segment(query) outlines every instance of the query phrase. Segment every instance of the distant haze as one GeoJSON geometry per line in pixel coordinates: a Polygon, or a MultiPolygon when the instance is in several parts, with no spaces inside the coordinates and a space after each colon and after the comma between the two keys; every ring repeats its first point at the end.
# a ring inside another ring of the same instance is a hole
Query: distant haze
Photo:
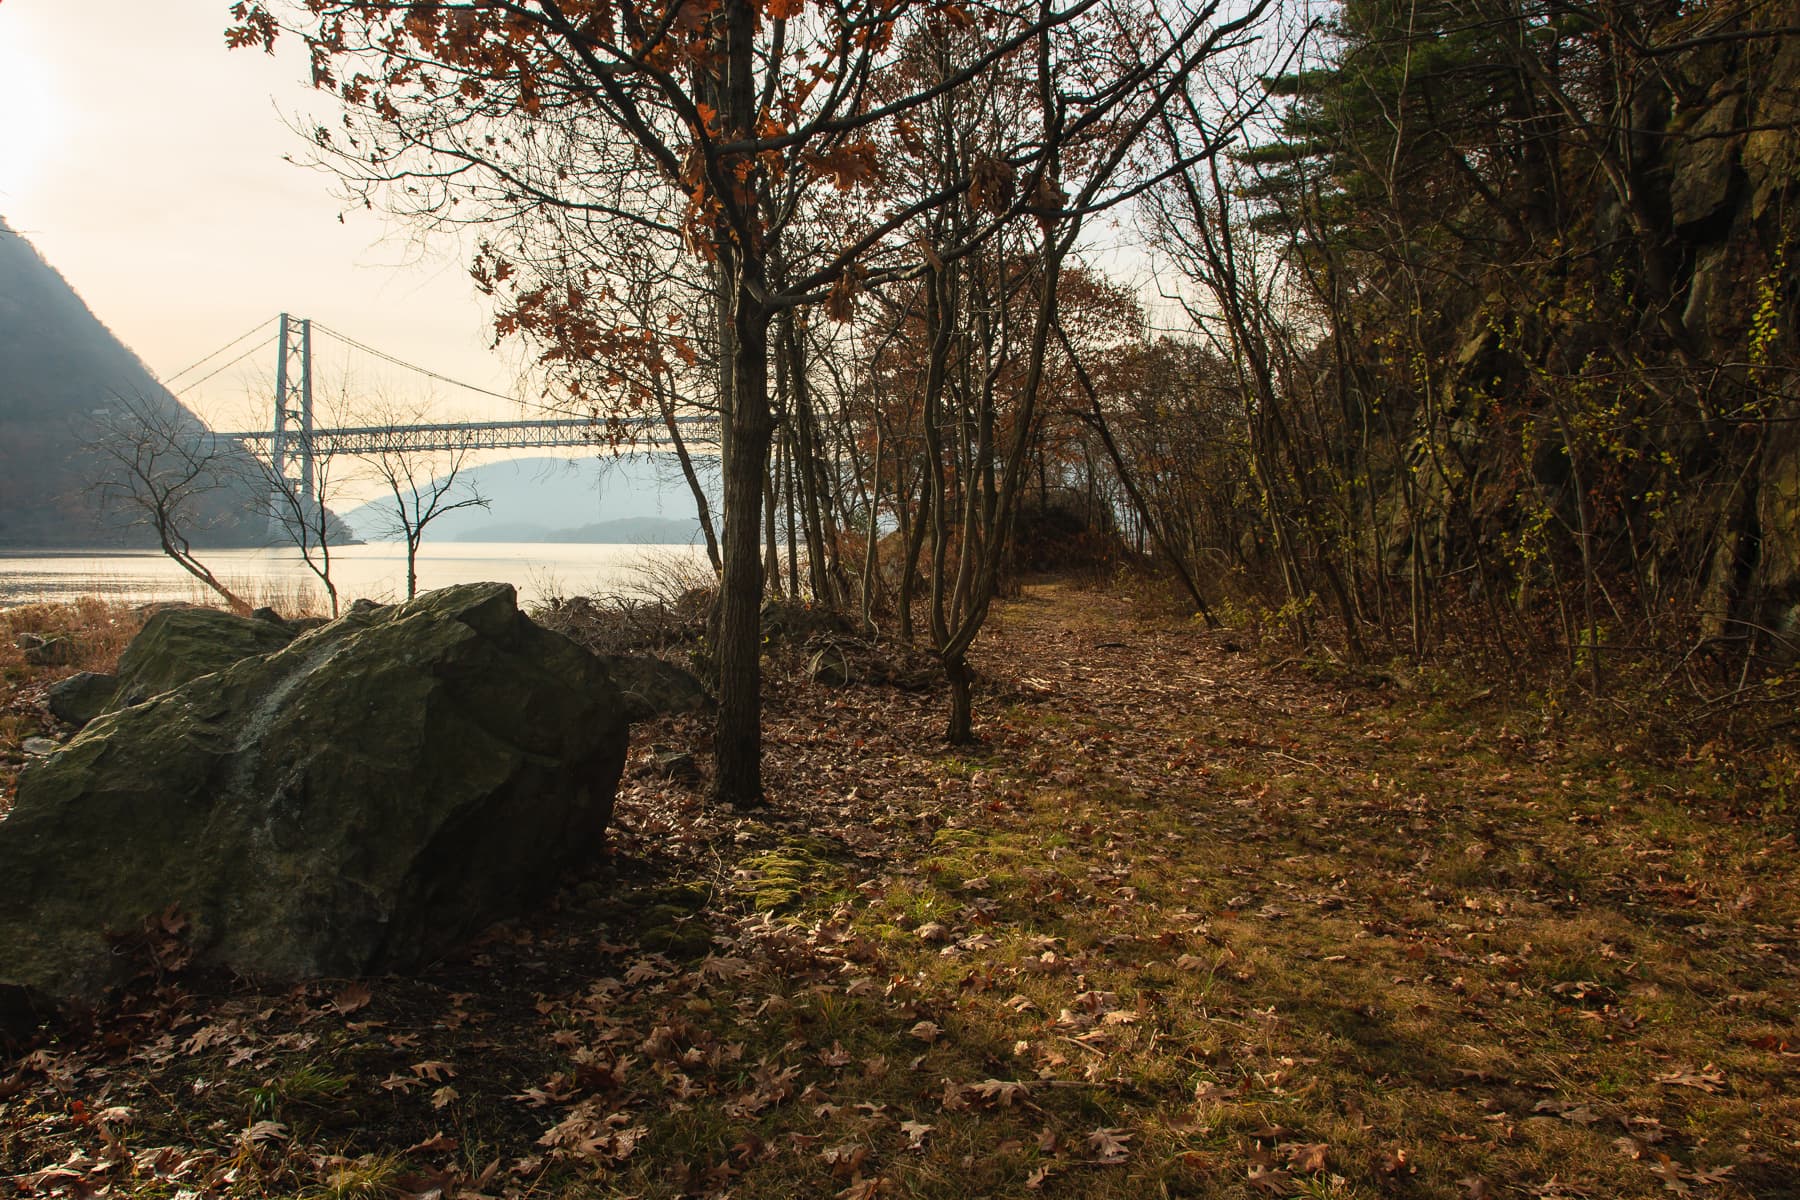
{"type": "MultiPolygon", "coordinates": [[[[307,86],[305,57],[297,43],[282,44],[277,55],[224,48],[227,0],[5,0],[0,5],[0,212],[63,273],[105,323],[159,375],[166,377],[282,310],[319,319],[389,353],[494,391],[513,395],[520,376],[518,355],[493,352],[489,314],[466,276],[470,248],[450,236],[422,244],[416,234],[334,199],[330,177],[283,160],[305,154],[306,141],[287,126],[337,116],[335,101],[307,86]]],[[[256,359],[182,398],[217,428],[266,411],[268,364],[256,359]]],[[[418,378],[359,366],[354,381],[326,380],[329,389],[348,381],[478,417],[506,416],[503,403],[422,384],[418,378]]]]}
{"type": "MultiPolygon", "coordinates": [[[[540,457],[488,463],[465,471],[458,476],[458,488],[474,487],[490,501],[488,508],[471,507],[450,512],[428,526],[428,541],[560,542],[575,541],[690,544],[701,536],[692,497],[672,460],[659,458],[605,460],[540,457]]],[[[391,535],[390,505],[378,498],[340,514],[357,536],[371,541],[391,535]]],[[[717,504],[717,482],[711,481],[712,503],[717,504]]]]}

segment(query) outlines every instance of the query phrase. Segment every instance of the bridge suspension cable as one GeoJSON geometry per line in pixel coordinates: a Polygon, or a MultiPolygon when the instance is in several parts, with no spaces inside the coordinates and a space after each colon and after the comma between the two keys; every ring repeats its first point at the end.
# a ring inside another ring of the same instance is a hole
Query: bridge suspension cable
{"type": "Polygon", "coordinates": [[[227,370],[248,358],[265,350],[266,346],[264,342],[258,342],[234,358],[226,362],[200,378],[182,386],[178,389],[171,389],[176,396],[185,395],[227,370]]]}
{"type": "Polygon", "coordinates": [[[396,357],[315,321],[312,328],[334,338],[348,346],[394,365],[443,383],[482,395],[515,403],[521,403],[518,397],[504,394],[447,377],[439,373],[396,357]]]}
{"type": "MultiPolygon", "coordinates": [[[[169,376],[163,381],[166,386],[170,386],[178,379],[231,349],[248,338],[258,333],[276,321],[279,317],[271,317],[212,352],[169,376]]],[[[241,355],[226,366],[233,365],[247,355],[241,355]]],[[[187,384],[183,390],[190,390],[199,383],[187,384]]],[[[216,371],[204,378],[211,378],[216,371]]],[[[253,351],[259,347],[251,347],[253,351]]]]}

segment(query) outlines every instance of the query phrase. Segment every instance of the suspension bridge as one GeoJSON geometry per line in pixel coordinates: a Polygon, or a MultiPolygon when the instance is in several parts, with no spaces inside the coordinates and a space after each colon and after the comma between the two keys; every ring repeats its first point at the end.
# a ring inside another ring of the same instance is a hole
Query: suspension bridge
{"type": "MultiPolygon", "coordinates": [[[[321,426],[315,422],[313,352],[314,321],[281,313],[170,377],[169,385],[230,352],[277,322],[272,420],[266,429],[211,433],[214,441],[234,441],[250,447],[270,464],[272,478],[292,496],[318,504],[316,463],[337,455],[366,456],[394,453],[586,447],[605,448],[613,445],[605,424],[592,418],[559,416],[495,421],[401,422],[347,426],[321,426]]],[[[519,404],[516,398],[464,383],[386,353],[320,324],[316,330],[353,349],[414,373],[471,393],[519,404]]],[[[266,337],[204,375],[171,389],[179,397],[267,348],[266,337]]],[[[711,452],[713,438],[705,429],[712,422],[698,414],[675,417],[677,426],[696,427],[700,446],[711,452]]],[[[657,452],[670,449],[663,431],[650,427],[632,448],[657,452]]]]}

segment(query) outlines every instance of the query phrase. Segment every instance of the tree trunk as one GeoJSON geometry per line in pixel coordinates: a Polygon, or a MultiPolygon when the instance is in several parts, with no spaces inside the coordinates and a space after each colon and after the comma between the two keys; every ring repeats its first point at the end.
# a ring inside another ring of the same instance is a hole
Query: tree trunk
{"type": "Polygon", "coordinates": [[[878,415],[875,422],[875,441],[872,466],[872,477],[868,494],[868,517],[862,574],[860,605],[862,628],[865,634],[872,636],[876,631],[874,616],[874,592],[879,569],[878,539],[879,533],[878,521],[883,443],[883,426],[878,415]]]}
{"type": "Polygon", "coordinates": [[[693,497],[709,560],[716,577],[722,571],[722,562],[714,522],[707,497],[693,464],[692,458],[675,417],[674,406],[662,392],[658,384],[658,400],[664,419],[665,430],[669,436],[685,480],[693,497]]]}
{"type": "Polygon", "coordinates": [[[966,746],[975,742],[972,726],[972,674],[963,653],[945,654],[942,664],[949,687],[950,708],[945,741],[954,746],[966,746]]]}
{"type": "Polygon", "coordinates": [[[778,533],[777,490],[774,476],[779,467],[779,451],[765,455],[762,485],[764,530],[763,569],[765,588],[770,595],[778,599],[782,597],[782,577],[778,533]]]}
{"type": "Polygon", "coordinates": [[[765,802],[760,772],[760,624],[763,577],[761,534],[763,488],[774,424],[768,397],[767,360],[768,309],[754,297],[747,282],[736,290],[730,452],[724,459],[724,569],[721,587],[718,658],[720,702],[716,721],[714,799],[739,808],[755,807],[765,802]]]}

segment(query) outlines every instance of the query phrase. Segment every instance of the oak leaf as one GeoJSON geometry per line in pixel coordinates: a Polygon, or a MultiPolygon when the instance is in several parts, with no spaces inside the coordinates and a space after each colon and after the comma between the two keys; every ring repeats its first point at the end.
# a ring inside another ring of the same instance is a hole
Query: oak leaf
{"type": "Polygon", "coordinates": [[[1123,1164],[1129,1154],[1129,1149],[1125,1144],[1133,1136],[1120,1128],[1102,1128],[1091,1131],[1086,1137],[1086,1145],[1094,1157],[1093,1161],[1107,1165],[1123,1164]]]}

